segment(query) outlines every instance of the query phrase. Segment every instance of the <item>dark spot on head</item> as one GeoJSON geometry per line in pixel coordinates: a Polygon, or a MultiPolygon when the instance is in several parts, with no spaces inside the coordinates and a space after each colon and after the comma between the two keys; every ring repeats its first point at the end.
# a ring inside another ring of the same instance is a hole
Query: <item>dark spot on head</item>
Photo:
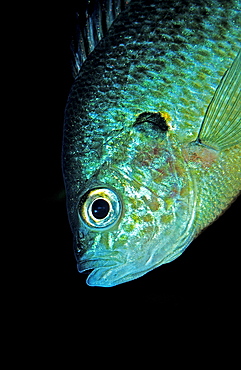
{"type": "Polygon", "coordinates": [[[165,119],[159,112],[155,113],[151,112],[144,112],[139,115],[136,120],[133,126],[138,130],[144,132],[149,136],[160,136],[164,134],[168,129],[168,127],[167,123],[165,119]]]}

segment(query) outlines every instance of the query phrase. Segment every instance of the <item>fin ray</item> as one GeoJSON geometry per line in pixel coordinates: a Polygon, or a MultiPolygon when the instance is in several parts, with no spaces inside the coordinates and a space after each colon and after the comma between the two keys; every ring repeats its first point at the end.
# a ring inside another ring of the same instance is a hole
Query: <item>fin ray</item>
{"type": "Polygon", "coordinates": [[[198,137],[199,142],[219,150],[223,150],[235,145],[241,143],[241,52],[240,50],[229,69],[227,70],[215,92],[213,97],[207,109],[198,137]]]}
{"type": "Polygon", "coordinates": [[[73,31],[71,45],[70,45],[72,56],[72,74],[75,79],[78,75],[82,65],[90,53],[94,50],[96,46],[106,34],[113,23],[122,10],[124,10],[130,1],[130,0],[87,0],[82,3],[82,8],[78,11],[76,8],[75,17],[75,26],[73,31]]]}

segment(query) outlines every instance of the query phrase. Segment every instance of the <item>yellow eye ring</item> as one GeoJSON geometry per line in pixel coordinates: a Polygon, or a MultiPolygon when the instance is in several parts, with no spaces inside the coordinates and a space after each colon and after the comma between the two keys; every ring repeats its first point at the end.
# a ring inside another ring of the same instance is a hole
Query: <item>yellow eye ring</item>
{"type": "Polygon", "coordinates": [[[122,205],[119,197],[114,190],[106,188],[100,188],[96,189],[93,189],[86,193],[81,199],[79,205],[79,214],[81,218],[87,226],[93,229],[104,229],[112,227],[119,219],[121,215],[122,209],[122,205]]]}

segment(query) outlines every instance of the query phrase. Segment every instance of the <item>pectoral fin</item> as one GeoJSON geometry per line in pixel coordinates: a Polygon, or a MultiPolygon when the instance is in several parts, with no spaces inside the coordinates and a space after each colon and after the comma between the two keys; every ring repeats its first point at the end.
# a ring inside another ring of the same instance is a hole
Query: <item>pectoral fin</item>
{"type": "Polygon", "coordinates": [[[217,88],[211,101],[207,109],[199,134],[197,140],[203,144],[217,150],[224,150],[230,147],[241,143],[241,51],[240,51],[230,67],[226,72],[217,88]]]}

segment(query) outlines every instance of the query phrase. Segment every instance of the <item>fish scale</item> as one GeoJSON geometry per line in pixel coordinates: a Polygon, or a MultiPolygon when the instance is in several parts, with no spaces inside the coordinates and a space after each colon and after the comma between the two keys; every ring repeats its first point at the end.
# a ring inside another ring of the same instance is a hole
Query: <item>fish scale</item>
{"type": "MultiPolygon", "coordinates": [[[[128,122],[133,122],[136,114],[151,110],[157,111],[163,109],[171,114],[181,140],[188,141],[196,136],[208,104],[219,81],[219,73],[226,70],[233,59],[239,47],[240,33],[238,13],[240,9],[240,1],[228,2],[221,2],[224,6],[220,7],[220,1],[206,2],[198,2],[198,6],[191,5],[192,16],[190,16],[188,3],[184,2],[184,11],[178,14],[182,3],[173,1],[167,3],[154,0],[150,6],[144,7],[145,1],[132,1],[129,8],[125,11],[121,15],[112,29],[112,33],[98,45],[91,58],[84,64],[79,77],[74,84],[67,104],[65,124],[65,135],[67,139],[70,134],[74,135],[73,145],[75,153],[83,151],[82,143],[87,137],[89,150],[91,147],[91,142],[95,142],[100,130],[100,136],[105,137],[113,130],[118,129],[128,122]],[[215,47],[223,18],[232,26],[232,34],[227,27],[224,40],[219,41],[221,45],[215,47]],[[175,39],[180,33],[186,35],[185,42],[181,45],[178,38],[178,46],[184,48],[179,54],[174,50],[176,45],[175,39]],[[202,80],[201,89],[196,86],[197,74],[204,69],[205,80],[202,80]],[[205,65],[199,60],[200,54],[206,47],[209,51],[209,55],[205,57],[205,65]],[[112,74],[104,68],[109,59],[114,67],[112,74]],[[210,15],[209,19],[199,18],[202,11],[210,15]],[[149,70],[156,76],[151,78],[145,78],[149,70]],[[160,58],[153,58],[152,50],[156,55],[156,49],[160,54],[160,58]],[[201,39],[207,40],[208,46],[198,40],[201,31],[201,39]],[[125,44],[120,43],[118,35],[123,39],[126,32],[125,44]],[[145,66],[144,70],[139,68],[139,61],[145,66]],[[80,128],[86,124],[88,128],[83,132],[80,128]],[[125,20],[125,13],[129,14],[131,19],[125,20]],[[221,52],[225,53],[225,59],[219,57],[221,52]],[[68,124],[77,121],[69,130],[68,124]],[[137,69],[139,78],[133,77],[137,69]],[[188,72],[188,89],[185,79],[188,72]],[[154,17],[154,26],[149,21],[154,17]],[[94,115],[94,119],[88,120],[90,115],[94,115]],[[148,43],[148,53],[144,43],[148,43]],[[106,112],[103,123],[103,116],[102,112],[106,112]],[[230,12],[235,14],[228,18],[230,12]],[[127,27],[131,23],[131,30],[127,27]],[[190,99],[194,104],[190,105],[190,99]],[[79,122],[81,115],[81,127],[79,122]]],[[[95,150],[92,156],[88,153],[86,161],[95,164],[95,150]]],[[[83,166],[81,179],[86,171],[83,166]]],[[[69,147],[66,145],[65,154],[67,155],[69,147]]]]}
{"type": "Polygon", "coordinates": [[[63,166],[69,219],[76,242],[76,256],[80,272],[89,269],[93,269],[87,280],[88,285],[112,286],[135,278],[164,263],[169,262],[180,255],[195,237],[221,214],[241,191],[241,146],[240,101],[238,93],[240,89],[240,18],[241,2],[237,0],[228,1],[218,0],[184,1],[132,0],[114,21],[107,34],[98,44],[83,64],[70,92],[65,114],[63,153],[63,166]],[[120,202],[122,210],[112,226],[102,229],[89,227],[81,212],[84,202],[92,188],[110,188],[120,202]],[[166,121],[166,128],[141,121],[137,118],[145,112],[162,115],[166,121]],[[114,262],[105,262],[115,254],[114,262]]]}
{"type": "MultiPolygon", "coordinates": [[[[211,222],[213,222],[228,205],[233,201],[240,191],[241,187],[241,166],[240,162],[241,152],[241,146],[237,145],[231,149],[226,151],[220,155],[219,161],[206,168],[203,167],[199,161],[199,164],[195,163],[192,170],[196,179],[198,196],[197,199],[198,200],[195,224],[198,233],[211,222]],[[223,180],[225,176],[225,182],[223,180]]],[[[189,166],[192,167],[192,163],[189,162],[189,166]]]]}

